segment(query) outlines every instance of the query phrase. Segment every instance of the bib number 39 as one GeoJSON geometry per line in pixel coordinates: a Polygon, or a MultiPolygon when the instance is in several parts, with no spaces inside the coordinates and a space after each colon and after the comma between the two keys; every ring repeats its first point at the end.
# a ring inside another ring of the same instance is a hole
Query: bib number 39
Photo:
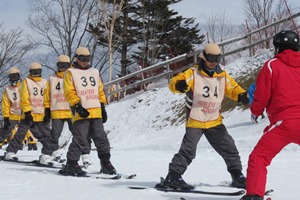
{"type": "Polygon", "coordinates": [[[81,77],[82,83],[81,85],[84,87],[88,86],[89,82],[91,86],[95,86],[96,84],[95,78],[91,76],[87,79],[87,77],[81,77]]]}

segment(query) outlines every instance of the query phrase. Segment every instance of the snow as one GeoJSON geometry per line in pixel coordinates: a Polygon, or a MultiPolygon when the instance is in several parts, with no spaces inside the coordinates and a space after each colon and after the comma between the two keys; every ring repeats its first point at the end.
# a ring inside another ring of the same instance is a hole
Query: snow
{"type": "MultiPolygon", "coordinates": [[[[168,169],[168,165],[174,155],[179,149],[185,130],[185,126],[182,117],[178,117],[184,102],[184,95],[172,94],[167,87],[166,81],[161,83],[149,86],[147,92],[141,92],[125,98],[119,102],[113,102],[107,106],[108,120],[105,126],[112,147],[111,152],[112,156],[111,160],[118,172],[126,174],[138,174],[135,179],[106,180],[91,178],[66,177],[57,175],[58,169],[42,168],[0,161],[0,168],[1,172],[0,187],[1,199],[10,200],[21,200],[25,199],[36,200],[64,200],[68,199],[73,200],[101,199],[110,200],[178,200],[182,197],[188,200],[215,200],[228,199],[237,200],[242,197],[225,197],[209,195],[173,193],[163,193],[152,189],[140,190],[130,190],[127,186],[140,186],[153,187],[161,178],[166,176],[168,169]]],[[[198,145],[197,156],[187,170],[183,177],[188,183],[196,185],[198,189],[224,191],[236,191],[236,188],[221,187],[220,184],[231,180],[223,160],[212,148],[203,136],[198,145]]],[[[267,188],[276,190],[271,197],[278,200],[298,200],[296,193],[299,188],[298,183],[300,176],[299,169],[300,165],[299,152],[299,145],[291,144],[276,156],[269,168],[267,188]]],[[[264,127],[268,125],[268,119],[260,119],[258,124],[251,124],[249,109],[244,111],[238,107],[231,111],[223,113],[225,126],[234,139],[239,150],[243,166],[243,171],[246,175],[247,162],[249,154],[261,136],[264,127]]],[[[233,66],[240,70],[246,68],[246,64],[258,62],[256,58],[249,58],[230,64],[227,69],[231,67],[233,76],[239,73],[234,73],[233,66]]],[[[38,151],[27,151],[26,147],[16,155],[25,160],[37,159],[40,153],[41,145],[38,151]]],[[[87,171],[94,174],[100,170],[100,165],[96,151],[90,151],[93,164],[87,171]]],[[[69,138],[70,134],[66,123],[60,142],[62,143],[69,138]]],[[[65,158],[67,148],[61,150],[65,158]]],[[[0,150],[0,155],[4,154],[4,150],[0,150]]],[[[270,55],[266,52],[265,58],[270,55]]]]}

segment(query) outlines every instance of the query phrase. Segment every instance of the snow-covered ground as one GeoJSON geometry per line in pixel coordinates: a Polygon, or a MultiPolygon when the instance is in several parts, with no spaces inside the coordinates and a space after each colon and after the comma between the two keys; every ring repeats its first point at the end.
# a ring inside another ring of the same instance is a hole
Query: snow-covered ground
{"type": "MultiPolygon", "coordinates": [[[[166,176],[170,160],[178,150],[185,131],[185,126],[177,117],[185,95],[173,94],[165,87],[153,87],[146,92],[127,97],[119,102],[113,102],[107,106],[108,120],[105,126],[112,148],[112,161],[118,172],[128,174],[137,173],[136,179],[105,180],[92,178],[65,177],[57,175],[58,169],[51,169],[35,167],[0,161],[1,178],[0,183],[0,199],[7,200],[21,200],[25,199],[36,200],[101,200],[179,200],[181,196],[188,200],[215,200],[228,199],[237,200],[241,197],[224,197],[208,195],[173,193],[163,193],[152,189],[142,190],[130,190],[127,186],[142,186],[153,187],[161,178],[166,176]]],[[[208,143],[205,137],[202,137],[199,143],[196,158],[187,170],[183,177],[188,183],[196,185],[198,189],[224,191],[231,191],[237,189],[220,187],[220,183],[231,180],[230,176],[222,159],[212,148],[208,143]]],[[[276,190],[272,195],[273,200],[298,200],[296,193],[299,188],[300,149],[298,145],[292,144],[284,149],[273,161],[269,169],[267,188],[276,190]]],[[[251,124],[249,111],[236,108],[232,111],[224,113],[224,122],[235,141],[240,152],[245,174],[249,154],[261,136],[263,128],[268,124],[268,119],[261,119],[257,125],[251,124]]],[[[39,151],[29,151],[25,150],[17,152],[20,159],[37,159],[40,153],[39,151]]],[[[91,151],[93,165],[88,168],[87,172],[97,172],[101,169],[96,151],[91,151]]],[[[69,137],[69,132],[65,127],[61,141],[62,142],[69,137]]],[[[67,148],[61,151],[66,155],[67,148]]],[[[5,150],[0,150],[2,156],[5,150]]]]}

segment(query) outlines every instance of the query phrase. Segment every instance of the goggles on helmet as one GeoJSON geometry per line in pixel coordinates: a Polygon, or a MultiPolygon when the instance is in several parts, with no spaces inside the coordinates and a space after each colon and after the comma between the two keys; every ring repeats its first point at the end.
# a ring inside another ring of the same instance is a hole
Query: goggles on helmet
{"type": "Polygon", "coordinates": [[[16,81],[20,79],[20,74],[18,73],[12,73],[14,74],[10,74],[8,75],[9,79],[9,80],[14,81],[16,81]]]}
{"type": "Polygon", "coordinates": [[[29,71],[31,75],[36,76],[40,76],[42,73],[42,69],[30,69],[29,71]]]}
{"type": "Polygon", "coordinates": [[[203,55],[205,58],[205,60],[211,63],[220,63],[222,59],[223,56],[220,54],[216,55],[210,54],[206,54],[206,53],[204,50],[203,55]]]}
{"type": "Polygon", "coordinates": [[[90,62],[91,60],[91,56],[90,55],[86,56],[82,55],[78,55],[80,56],[77,56],[77,59],[82,62],[90,62]]]}
{"type": "Polygon", "coordinates": [[[58,61],[57,66],[60,70],[62,68],[66,68],[66,69],[70,67],[70,63],[66,62],[59,62],[58,61]]]}

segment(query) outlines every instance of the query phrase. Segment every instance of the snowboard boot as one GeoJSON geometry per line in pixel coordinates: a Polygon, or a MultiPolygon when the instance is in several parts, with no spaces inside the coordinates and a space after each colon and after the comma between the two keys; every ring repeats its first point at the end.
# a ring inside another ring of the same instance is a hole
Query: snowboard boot
{"type": "Polygon", "coordinates": [[[264,198],[260,196],[256,195],[245,195],[239,200],[263,200],[264,198]]]}
{"type": "Polygon", "coordinates": [[[52,159],[50,155],[45,154],[41,154],[39,158],[39,163],[43,165],[53,165],[52,159]]]}
{"type": "Polygon", "coordinates": [[[232,179],[232,184],[231,184],[232,186],[237,188],[246,189],[246,178],[240,170],[234,170],[230,171],[230,172],[232,179]]]}
{"type": "Polygon", "coordinates": [[[91,165],[91,161],[90,156],[89,154],[84,154],[80,157],[82,157],[82,163],[84,168],[86,169],[91,165]]]}
{"type": "Polygon", "coordinates": [[[112,164],[109,160],[105,161],[101,161],[100,165],[101,163],[101,166],[100,173],[112,175],[117,174],[117,172],[113,165],[112,164]]]}
{"type": "Polygon", "coordinates": [[[4,160],[11,161],[17,161],[18,160],[18,156],[17,158],[16,153],[10,152],[6,152],[4,155],[4,160]]]}
{"type": "Polygon", "coordinates": [[[173,171],[169,171],[169,172],[165,179],[163,183],[164,186],[167,187],[177,190],[190,190],[194,189],[194,186],[190,185],[185,182],[181,176],[181,174],[173,171]]]}
{"type": "Polygon", "coordinates": [[[36,151],[37,150],[38,150],[37,144],[32,144],[32,150],[36,151]]]}
{"type": "Polygon", "coordinates": [[[33,144],[28,144],[28,151],[29,151],[33,150],[33,144]]]}
{"type": "Polygon", "coordinates": [[[61,158],[62,152],[61,154],[60,149],[57,150],[53,152],[52,152],[51,156],[53,161],[58,162],[62,161],[61,160],[61,158]]]}
{"type": "Polygon", "coordinates": [[[60,174],[68,176],[74,176],[83,177],[87,176],[86,172],[82,170],[80,166],[79,166],[77,161],[67,160],[67,161],[66,165],[62,168],[63,169],[59,171],[60,174]]]}

